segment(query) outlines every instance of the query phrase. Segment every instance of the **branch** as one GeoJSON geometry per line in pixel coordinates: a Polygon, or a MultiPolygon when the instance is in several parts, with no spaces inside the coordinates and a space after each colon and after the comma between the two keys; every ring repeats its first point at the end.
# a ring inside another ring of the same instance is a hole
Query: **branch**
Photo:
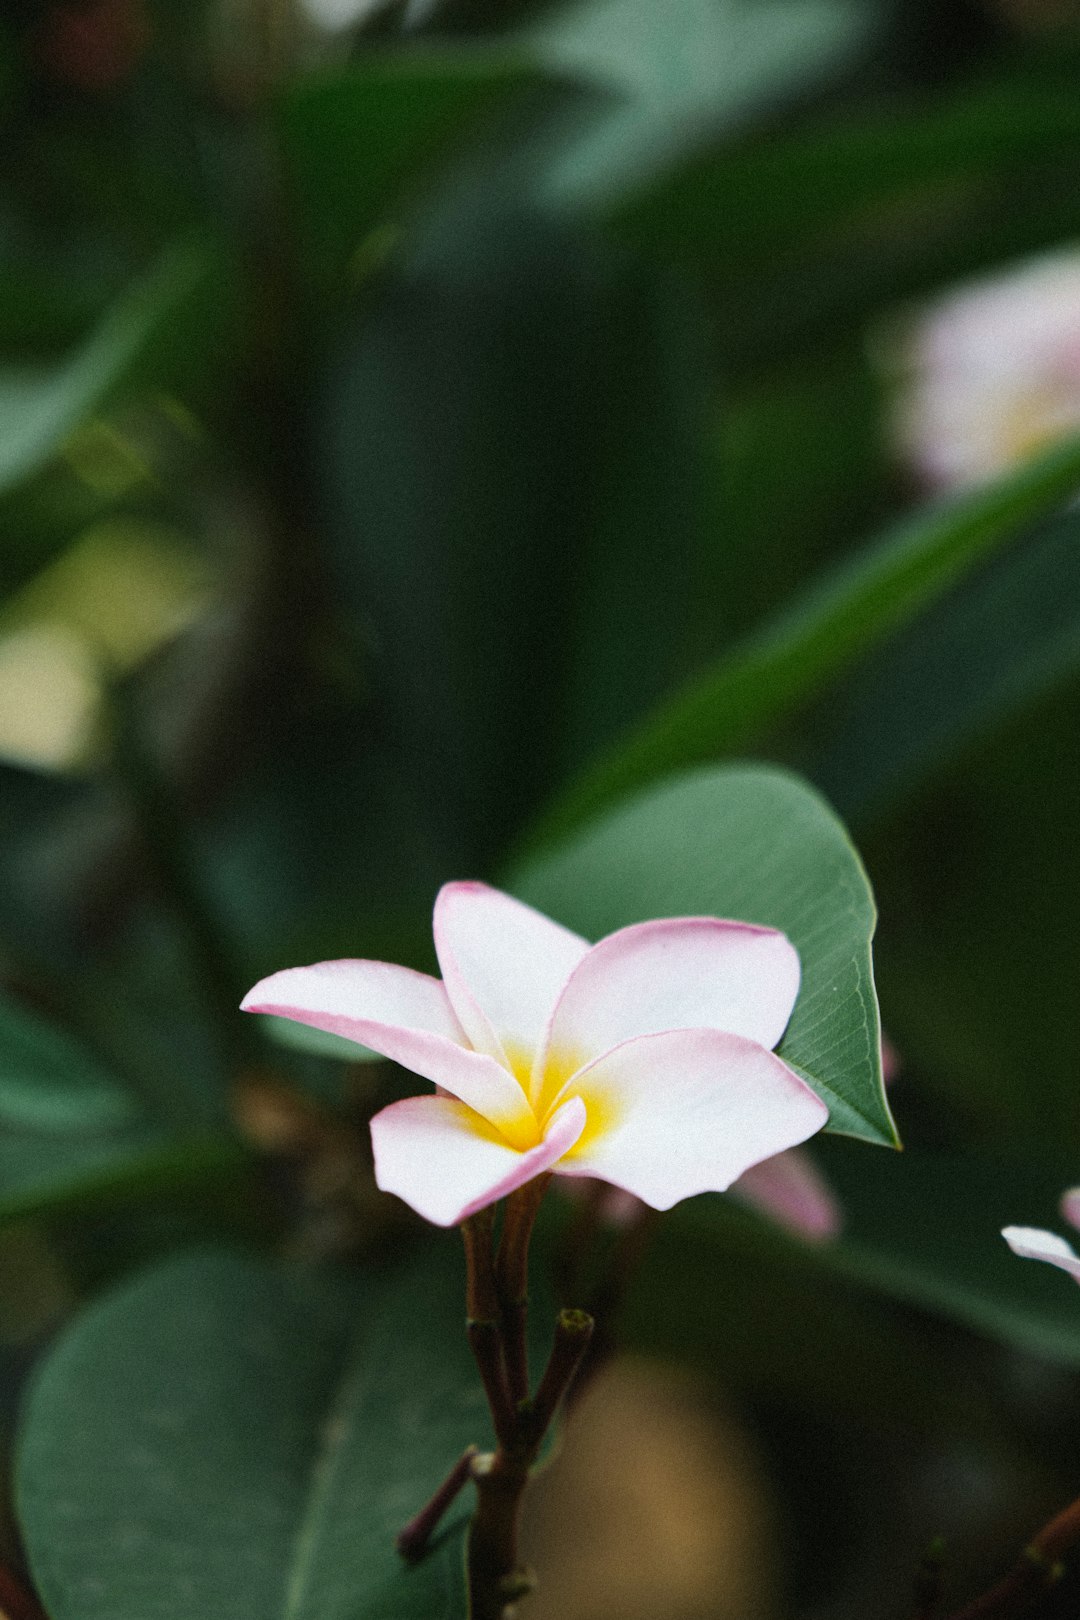
{"type": "Polygon", "coordinates": [[[1059,1581],[1064,1572],[1063,1558],[1080,1536],[1080,1497],[1046,1525],[1025,1547],[1015,1565],[1001,1581],[970,1604],[950,1615],[949,1620],[1015,1620],[1029,1611],[1045,1593],[1059,1581]]]}

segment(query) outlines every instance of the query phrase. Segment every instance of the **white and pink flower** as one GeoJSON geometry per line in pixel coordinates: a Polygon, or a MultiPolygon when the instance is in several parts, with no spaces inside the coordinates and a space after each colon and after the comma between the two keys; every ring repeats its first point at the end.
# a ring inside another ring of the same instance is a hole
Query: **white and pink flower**
{"type": "Polygon", "coordinates": [[[800,959],[785,935],[774,929],[708,917],[662,919],[630,926],[591,944],[521,902],[478,882],[446,884],[435,901],[434,936],[442,980],[392,964],[351,959],[283,970],[254,986],[243,1009],[297,1020],[369,1047],[434,1082],[438,1092],[390,1104],[371,1120],[377,1182],[436,1225],[454,1225],[542,1173],[597,1177],[661,1210],[702,1191],[724,1191],[753,1166],[805,1140],[827,1123],[825,1103],[773,1052],[787,1025],[800,987],[800,959]]]}

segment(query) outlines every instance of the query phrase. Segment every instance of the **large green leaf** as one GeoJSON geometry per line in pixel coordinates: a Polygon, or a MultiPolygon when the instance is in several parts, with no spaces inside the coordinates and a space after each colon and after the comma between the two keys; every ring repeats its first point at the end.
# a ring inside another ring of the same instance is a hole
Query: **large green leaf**
{"type": "Polygon", "coordinates": [[[381,1279],[349,1280],[288,1271],[266,1261],[221,1252],[180,1258],[143,1275],[89,1309],[58,1342],[36,1379],[26,1410],[17,1459],[18,1508],[33,1574],[52,1620],[246,1620],[271,1614],[301,1620],[465,1620],[461,1539],[467,1496],[426,1561],[407,1569],[394,1550],[394,1535],[423,1503],[464,1447],[487,1436],[485,1402],[463,1336],[463,1274],[458,1249],[448,1234],[418,1263],[381,1279]]]}
{"type": "Polygon", "coordinates": [[[830,1107],[830,1128],[874,1142],[894,1144],[895,1134],[881,1084],[878,1017],[869,947],[876,919],[873,900],[863,868],[841,824],[815,792],[784,771],[756,766],[730,766],[684,774],[610,812],[561,845],[511,874],[510,885],[518,895],[591,938],[653,916],[709,913],[784,929],[800,953],[803,986],[779,1053],[813,1085],[830,1107]]]}
{"type": "Polygon", "coordinates": [[[540,820],[538,838],[562,833],[617,796],[672,769],[743,748],[819,691],[844,669],[914,617],[974,565],[1073,493],[1080,479],[1080,442],[1071,440],[984,490],[961,496],[904,521],[797,598],[792,605],[664,703],[605,754],[540,820]]]}
{"type": "Polygon", "coordinates": [[[540,790],[647,708],[685,672],[703,452],[704,324],[692,299],[555,221],[484,196],[461,199],[427,224],[380,297],[337,345],[319,441],[335,599],[356,640],[370,651],[387,734],[443,849],[445,875],[487,864],[535,803],[540,790]]]}
{"type": "Polygon", "coordinates": [[[827,735],[813,769],[814,778],[847,816],[867,816],[918,789],[925,779],[1080,672],[1080,518],[1070,512],[1003,556],[934,609],[858,674],[844,703],[831,705],[827,735]]]}

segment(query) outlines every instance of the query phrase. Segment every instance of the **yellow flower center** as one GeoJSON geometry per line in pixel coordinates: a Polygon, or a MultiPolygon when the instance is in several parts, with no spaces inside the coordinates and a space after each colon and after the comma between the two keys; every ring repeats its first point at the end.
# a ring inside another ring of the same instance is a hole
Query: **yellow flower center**
{"type": "Polygon", "coordinates": [[[581,1136],[564,1157],[570,1158],[579,1154],[614,1124],[617,1114],[614,1098],[601,1086],[591,1085],[587,1074],[579,1084],[565,1090],[567,1083],[582,1067],[586,1059],[580,1054],[566,1050],[549,1051],[541,1074],[533,1078],[533,1055],[522,1048],[505,1046],[508,1064],[528,1103],[528,1114],[501,1128],[504,1137],[516,1150],[525,1151],[541,1144],[553,1113],[574,1096],[580,1097],[586,1108],[586,1124],[581,1136]]]}

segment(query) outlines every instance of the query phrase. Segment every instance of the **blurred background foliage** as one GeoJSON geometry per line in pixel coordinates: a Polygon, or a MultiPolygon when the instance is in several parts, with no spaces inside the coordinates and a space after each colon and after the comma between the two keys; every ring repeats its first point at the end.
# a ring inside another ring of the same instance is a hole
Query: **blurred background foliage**
{"type": "Polygon", "coordinates": [[[1078,723],[1080,719],[1080,456],[1074,444],[977,492],[932,499],[895,426],[921,300],[1080,237],[1080,5],[1049,0],[583,0],[567,8],[497,0],[374,5],[355,0],[10,0],[0,19],[0,1311],[6,1425],[40,1344],[80,1301],[147,1261],[222,1234],[336,1258],[406,1242],[367,1179],[361,1121],[406,1082],[388,1068],[286,1045],[233,1010],[255,977],[297,962],[357,954],[429,966],[429,905],[440,881],[471,874],[501,881],[621,796],[683,766],[751,754],[801,771],[850,825],[878,897],[877,977],[885,1025],[902,1058],[894,1104],[908,1151],[900,1157],[831,1137],[820,1154],[846,1214],[841,1238],[811,1251],[729,1204],[692,1205],[663,1222],[626,1310],[630,1345],[691,1369],[739,1412],[771,1494],[776,1588],[762,1614],[906,1616],[920,1552],[939,1530],[952,1537],[950,1580],[978,1580],[1078,1483],[1080,1302],[1063,1278],[1009,1257],[996,1233],[1003,1221],[1055,1223],[1059,1191],[1080,1178],[1078,723]]]}

